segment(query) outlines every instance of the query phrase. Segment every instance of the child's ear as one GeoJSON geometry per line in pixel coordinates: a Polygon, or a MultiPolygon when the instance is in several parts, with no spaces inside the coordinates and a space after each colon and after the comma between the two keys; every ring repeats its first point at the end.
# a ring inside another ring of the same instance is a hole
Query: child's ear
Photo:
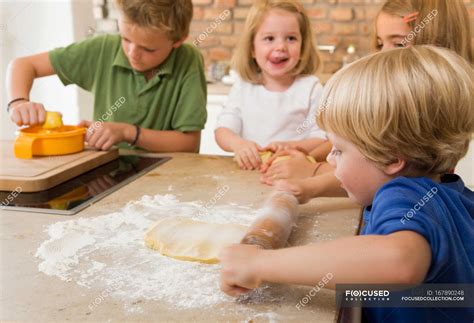
{"type": "Polygon", "coordinates": [[[178,48],[184,43],[187,38],[187,36],[183,37],[183,38],[179,40],[174,43],[173,44],[173,48],[178,48]]]}
{"type": "Polygon", "coordinates": [[[404,169],[406,165],[406,161],[402,159],[398,158],[391,163],[385,166],[383,170],[385,173],[385,174],[393,176],[399,173],[404,169]]]}

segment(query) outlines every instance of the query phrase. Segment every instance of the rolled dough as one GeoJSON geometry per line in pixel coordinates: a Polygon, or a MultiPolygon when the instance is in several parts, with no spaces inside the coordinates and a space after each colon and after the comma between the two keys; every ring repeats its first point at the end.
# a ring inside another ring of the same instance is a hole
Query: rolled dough
{"type": "Polygon", "coordinates": [[[166,256],[182,260],[199,262],[211,264],[218,263],[218,256],[222,248],[230,244],[239,243],[247,231],[248,227],[236,224],[217,224],[201,222],[179,217],[168,217],[155,222],[145,234],[145,245],[150,248],[156,250],[166,256]]]}

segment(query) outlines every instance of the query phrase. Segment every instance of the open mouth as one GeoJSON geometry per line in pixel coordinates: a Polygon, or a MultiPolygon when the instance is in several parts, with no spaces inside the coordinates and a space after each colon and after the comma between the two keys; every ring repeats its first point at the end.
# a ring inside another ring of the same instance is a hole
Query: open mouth
{"type": "Polygon", "coordinates": [[[279,66],[277,65],[282,65],[286,63],[289,59],[288,57],[279,57],[277,58],[270,58],[269,60],[271,64],[275,65],[279,66]]]}

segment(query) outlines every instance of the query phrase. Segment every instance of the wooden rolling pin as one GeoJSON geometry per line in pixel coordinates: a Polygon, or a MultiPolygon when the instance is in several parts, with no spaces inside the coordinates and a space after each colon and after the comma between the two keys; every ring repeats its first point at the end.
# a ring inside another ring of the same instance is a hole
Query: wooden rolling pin
{"type": "Polygon", "coordinates": [[[245,244],[257,245],[265,249],[277,249],[285,246],[291,233],[292,229],[296,224],[296,219],[298,215],[298,201],[292,194],[285,192],[278,191],[273,193],[265,203],[264,207],[260,210],[256,220],[252,224],[240,243],[245,244]]]}

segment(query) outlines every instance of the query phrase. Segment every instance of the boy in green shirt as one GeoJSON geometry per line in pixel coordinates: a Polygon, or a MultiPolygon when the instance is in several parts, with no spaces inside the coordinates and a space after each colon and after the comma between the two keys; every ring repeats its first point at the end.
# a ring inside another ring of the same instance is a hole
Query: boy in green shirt
{"type": "Polygon", "coordinates": [[[98,149],[106,150],[115,144],[126,142],[150,151],[162,152],[179,151],[195,152],[199,150],[200,132],[206,121],[206,85],[202,57],[197,49],[190,45],[183,43],[188,35],[193,9],[192,0],[115,0],[119,11],[119,25],[120,35],[103,35],[48,52],[16,59],[10,64],[7,79],[10,118],[19,126],[41,124],[45,119],[45,110],[42,104],[30,101],[29,96],[34,78],[57,74],[64,85],[75,84],[94,94],[94,121],[82,121],[80,125],[88,128],[86,139],[89,145],[98,149]]]}

